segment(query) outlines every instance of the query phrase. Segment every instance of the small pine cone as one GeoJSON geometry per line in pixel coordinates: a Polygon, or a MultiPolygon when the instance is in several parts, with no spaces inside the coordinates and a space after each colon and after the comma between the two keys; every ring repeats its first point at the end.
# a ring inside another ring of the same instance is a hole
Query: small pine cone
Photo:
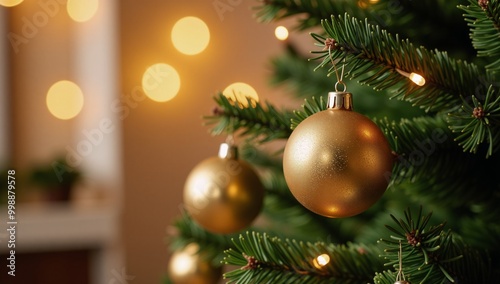
{"type": "Polygon", "coordinates": [[[414,230],[411,232],[406,234],[406,237],[409,245],[410,244],[412,246],[417,246],[421,241],[422,240],[420,235],[418,236],[416,236],[416,232],[414,230]]]}
{"type": "Polygon", "coordinates": [[[331,38],[327,38],[324,43],[325,45],[324,50],[332,50],[336,49],[336,45],[337,43],[335,39],[331,38]]]}
{"type": "Polygon", "coordinates": [[[486,10],[489,4],[489,0],[478,0],[478,5],[484,10],[486,10]]]}
{"type": "Polygon", "coordinates": [[[212,114],[215,116],[219,116],[224,114],[224,111],[218,107],[217,106],[212,109],[212,114]]]}
{"type": "Polygon", "coordinates": [[[485,115],[485,113],[483,109],[481,108],[483,107],[477,107],[473,109],[473,113],[472,114],[476,119],[480,119],[484,117],[485,115]]]}

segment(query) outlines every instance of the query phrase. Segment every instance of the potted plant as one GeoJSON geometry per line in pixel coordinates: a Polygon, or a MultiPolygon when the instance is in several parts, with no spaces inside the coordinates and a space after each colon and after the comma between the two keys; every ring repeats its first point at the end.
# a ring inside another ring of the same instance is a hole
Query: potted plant
{"type": "Polygon", "coordinates": [[[47,191],[47,196],[49,201],[69,201],[71,197],[71,192],[74,186],[81,178],[81,172],[76,169],[69,166],[64,158],[59,158],[49,164],[39,165],[33,167],[29,173],[28,178],[30,184],[43,189],[47,191]]]}

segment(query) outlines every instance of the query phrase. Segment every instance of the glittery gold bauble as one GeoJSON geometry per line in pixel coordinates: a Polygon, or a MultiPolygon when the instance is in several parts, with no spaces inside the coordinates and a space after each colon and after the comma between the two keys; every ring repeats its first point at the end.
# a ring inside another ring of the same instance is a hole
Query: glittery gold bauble
{"type": "Polygon", "coordinates": [[[173,253],[170,260],[168,270],[169,278],[176,284],[214,284],[219,280],[222,274],[222,267],[214,267],[212,264],[210,259],[206,259],[203,254],[198,254],[199,247],[196,243],[191,243],[181,250],[173,253]]]}
{"type": "Polygon", "coordinates": [[[219,156],[209,158],[201,162],[192,170],[187,179],[184,190],[184,202],[187,210],[191,216],[200,226],[213,233],[224,234],[235,233],[249,226],[260,212],[263,204],[264,188],[259,178],[252,168],[245,162],[237,158],[237,151],[236,147],[223,143],[219,152],[219,156]]]}
{"type": "Polygon", "coordinates": [[[394,160],[388,142],[378,126],[366,117],[352,110],[352,94],[344,92],[330,92],[328,99],[328,108],[305,119],[294,129],[285,147],[283,162],[285,179],[293,195],[303,206],[320,215],[334,218],[347,217],[359,214],[373,205],[383,194],[387,187],[394,160]]]}

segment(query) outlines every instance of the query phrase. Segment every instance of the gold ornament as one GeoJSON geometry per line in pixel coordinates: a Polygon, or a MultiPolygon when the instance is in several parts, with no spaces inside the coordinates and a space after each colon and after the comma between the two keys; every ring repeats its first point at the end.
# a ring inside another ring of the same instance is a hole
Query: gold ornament
{"type": "Polygon", "coordinates": [[[320,215],[334,218],[347,217],[359,214],[373,205],[383,194],[387,187],[394,160],[389,144],[378,126],[366,117],[352,110],[352,94],[345,92],[330,92],[326,110],[317,113],[307,118],[298,125],[292,133],[286,144],[283,160],[284,173],[286,181],[293,195],[303,206],[320,215]]]}
{"type": "Polygon", "coordinates": [[[212,264],[210,259],[206,259],[203,254],[198,253],[199,247],[196,243],[191,243],[181,250],[173,253],[169,262],[168,271],[169,276],[174,284],[213,284],[218,282],[222,274],[222,267],[214,267],[212,264]]]}
{"type": "Polygon", "coordinates": [[[194,220],[205,229],[214,233],[225,234],[237,232],[250,225],[260,212],[263,204],[264,188],[258,176],[247,163],[237,158],[237,148],[224,143],[220,147],[219,156],[209,158],[201,162],[192,170],[187,179],[184,190],[184,201],[186,209],[194,220]]]}

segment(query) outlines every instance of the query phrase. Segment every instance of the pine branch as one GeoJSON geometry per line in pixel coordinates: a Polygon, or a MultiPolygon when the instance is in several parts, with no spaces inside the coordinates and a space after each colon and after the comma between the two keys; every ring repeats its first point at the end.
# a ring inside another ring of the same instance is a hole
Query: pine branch
{"type": "MultiPolygon", "coordinates": [[[[408,281],[415,283],[444,283],[448,281],[454,283],[488,283],[492,274],[489,257],[465,245],[460,237],[448,231],[443,231],[444,223],[434,226],[428,226],[432,213],[422,216],[422,208],[414,219],[410,210],[405,211],[405,219],[398,219],[391,215],[397,226],[385,226],[392,232],[391,239],[383,239],[379,241],[387,246],[384,257],[389,261],[385,264],[399,269],[399,257],[398,252],[402,250],[402,270],[408,281]]],[[[394,281],[394,273],[388,274],[378,274],[375,279],[375,283],[387,283],[387,281],[394,281]]]]}
{"type": "MultiPolygon", "coordinates": [[[[339,62],[345,62],[348,75],[352,78],[359,78],[361,83],[369,85],[378,90],[390,89],[394,91],[394,97],[406,100],[429,111],[439,111],[455,109],[461,105],[461,97],[469,97],[475,94],[478,87],[483,85],[482,78],[487,82],[491,82],[491,78],[480,73],[476,65],[448,57],[447,52],[430,51],[422,47],[417,48],[408,40],[400,40],[398,35],[394,36],[376,26],[360,21],[346,14],[342,17],[332,17],[331,21],[322,21],[324,30],[333,41],[317,34],[312,34],[312,36],[324,50],[312,52],[320,55],[314,59],[323,59],[318,68],[331,64],[331,60],[339,62]],[[414,72],[423,76],[427,82],[421,88],[403,76],[398,70],[408,73],[414,72]],[[328,47],[331,47],[331,59],[329,55],[328,47]]],[[[332,67],[329,72],[334,72],[332,67]]]]}
{"type": "Polygon", "coordinates": [[[241,129],[240,136],[246,136],[250,140],[255,140],[260,143],[268,142],[277,139],[288,138],[291,133],[290,126],[290,120],[292,113],[286,110],[280,111],[276,110],[274,106],[267,102],[263,105],[262,103],[249,100],[249,106],[246,107],[234,102],[220,94],[214,99],[220,108],[215,109],[212,116],[208,116],[204,117],[207,125],[213,125],[211,132],[215,135],[219,135],[225,132],[231,134],[241,129]]]}
{"type": "Polygon", "coordinates": [[[471,31],[470,36],[473,45],[477,52],[478,56],[485,57],[489,57],[491,63],[485,66],[487,70],[493,72],[500,72],[500,66],[500,1],[496,0],[486,1],[469,0],[470,4],[467,6],[460,5],[459,8],[466,12],[465,19],[471,31]]]}
{"type": "Polygon", "coordinates": [[[398,122],[386,120],[376,121],[386,135],[392,148],[398,155],[397,162],[392,173],[390,187],[400,190],[404,189],[412,197],[419,202],[436,204],[460,211],[464,214],[479,214],[485,218],[500,214],[500,210],[497,205],[500,200],[500,178],[493,171],[500,166],[500,157],[495,157],[487,160],[478,156],[466,153],[453,141],[453,134],[449,131],[447,123],[442,116],[415,118],[411,120],[403,119],[398,122]],[[460,196],[460,198],[450,198],[450,196],[460,196]],[[450,166],[450,161],[454,161],[453,166],[450,166]]]}
{"type": "MultiPolygon", "coordinates": [[[[296,52],[293,47],[289,47],[286,53],[272,59],[271,64],[272,72],[270,81],[272,85],[286,85],[296,98],[308,99],[324,96],[329,92],[334,90],[335,80],[330,76],[326,76],[326,69],[317,69],[313,72],[315,64],[296,52]]],[[[386,95],[376,95],[374,90],[366,86],[361,85],[354,81],[344,80],[350,92],[354,94],[354,106],[356,111],[372,117],[382,117],[387,116],[393,119],[398,119],[402,117],[410,117],[422,115],[424,113],[417,108],[412,107],[409,103],[399,100],[387,100],[386,95]]]]}
{"type": "Polygon", "coordinates": [[[298,110],[294,111],[295,117],[291,118],[291,129],[295,129],[300,123],[308,117],[318,112],[325,110],[326,102],[323,96],[318,97],[320,98],[313,97],[309,100],[305,98],[304,103],[302,106],[303,110],[301,111],[298,110]]]}
{"type": "Polygon", "coordinates": [[[186,213],[183,213],[174,223],[172,228],[169,229],[168,241],[171,251],[180,249],[191,243],[196,243],[200,245],[200,249],[206,254],[208,258],[212,259],[213,264],[220,267],[220,262],[223,258],[223,251],[233,246],[231,239],[238,235],[237,234],[231,235],[224,235],[214,234],[207,231],[194,222],[186,213]]]}
{"type": "Polygon", "coordinates": [[[474,54],[468,38],[467,29],[459,10],[455,6],[461,2],[465,3],[467,0],[447,1],[423,0],[418,1],[404,0],[397,1],[343,0],[261,0],[262,4],[256,7],[256,15],[259,20],[266,23],[291,17],[295,18],[297,23],[293,28],[301,30],[320,26],[321,20],[328,18],[332,15],[347,13],[359,19],[365,18],[371,23],[386,28],[390,28],[392,32],[411,38],[420,45],[424,45],[449,51],[454,54],[459,54],[463,57],[469,57],[474,54]],[[442,37],[446,34],[453,29],[453,37],[442,37]]]}
{"type": "Polygon", "coordinates": [[[234,240],[235,248],[226,251],[225,263],[242,267],[227,273],[223,276],[231,283],[313,283],[347,283],[365,283],[370,281],[376,271],[380,270],[383,266],[378,256],[378,248],[351,244],[347,245],[327,245],[323,243],[306,243],[293,240],[282,240],[276,237],[271,237],[266,234],[248,233],[234,240]],[[319,255],[325,255],[325,263],[317,260],[319,255]]]}
{"type": "Polygon", "coordinates": [[[486,153],[486,157],[490,157],[500,149],[500,90],[490,85],[482,102],[472,95],[472,103],[464,100],[461,108],[449,114],[448,121],[450,125],[450,129],[454,132],[458,134],[456,139],[465,150],[475,154],[483,145],[487,147],[486,153]]]}
{"type": "Polygon", "coordinates": [[[257,12],[256,15],[259,20],[263,22],[269,22],[286,18],[297,15],[305,17],[297,20],[297,24],[296,28],[301,29],[305,29],[319,25],[321,19],[329,17],[332,14],[337,14],[341,11],[348,11],[351,13],[361,12],[360,16],[364,15],[360,9],[356,9],[357,7],[355,1],[343,0],[338,1],[322,0],[261,0],[262,4],[256,7],[257,12]]]}
{"type": "Polygon", "coordinates": [[[398,155],[396,164],[391,179],[391,184],[398,184],[406,180],[414,181],[422,178],[427,179],[433,176],[446,176],[454,173],[458,169],[449,167],[449,157],[460,157],[461,151],[451,138],[452,136],[445,121],[440,115],[436,117],[421,117],[410,119],[403,118],[398,122],[386,120],[375,120],[385,134],[392,149],[398,155]]]}
{"type": "Polygon", "coordinates": [[[271,65],[273,73],[270,82],[272,85],[277,86],[286,84],[293,93],[296,98],[309,98],[315,96],[317,97],[325,95],[328,91],[332,90],[334,83],[330,77],[328,79],[325,72],[313,72],[315,65],[296,52],[293,47],[289,45],[286,53],[271,60],[271,65]]]}

